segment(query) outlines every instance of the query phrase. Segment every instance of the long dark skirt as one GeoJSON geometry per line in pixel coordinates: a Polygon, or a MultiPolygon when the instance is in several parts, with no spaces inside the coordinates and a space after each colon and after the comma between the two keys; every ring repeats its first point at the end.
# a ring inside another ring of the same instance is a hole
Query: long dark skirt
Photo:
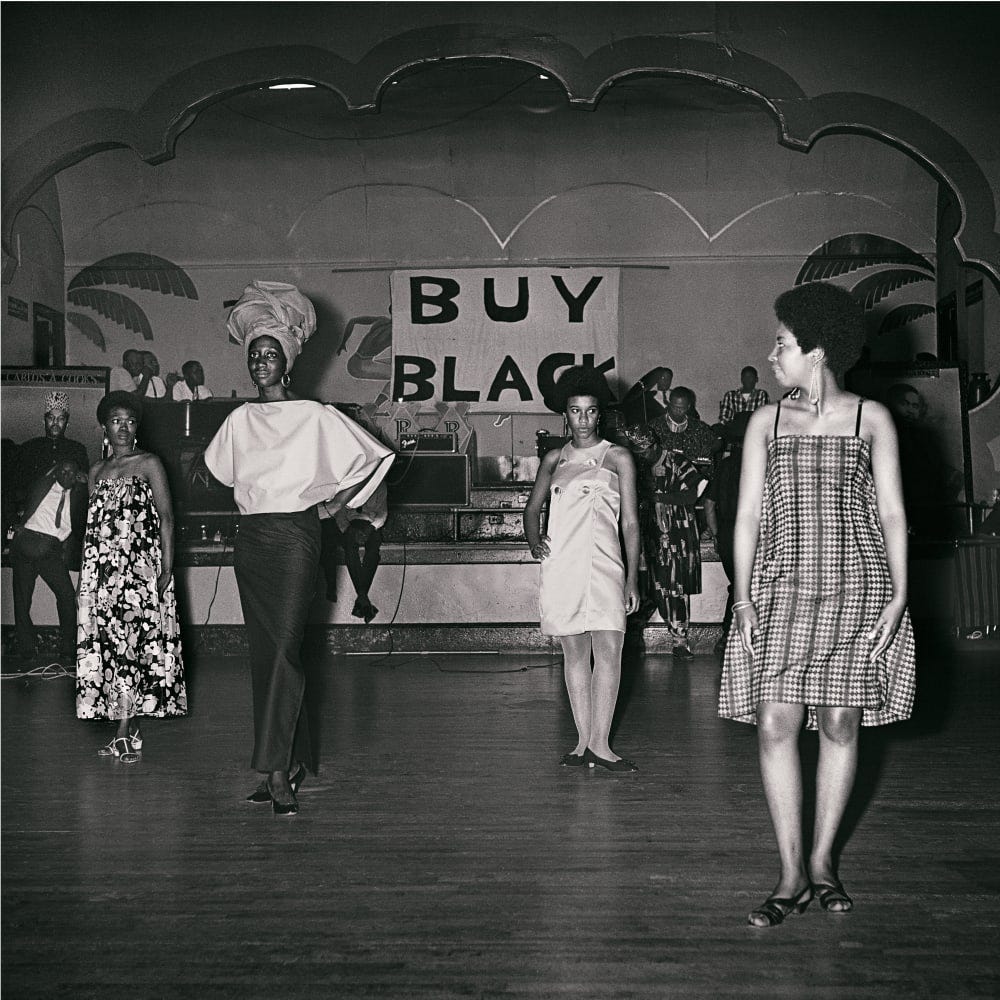
{"type": "Polygon", "coordinates": [[[300,655],[308,611],[314,597],[320,553],[320,524],[315,507],[302,512],[249,515],[241,517],[234,553],[234,565],[250,652],[254,721],[254,746],[251,767],[260,772],[287,770],[295,761],[315,770],[305,708],[305,675],[300,655]]]}

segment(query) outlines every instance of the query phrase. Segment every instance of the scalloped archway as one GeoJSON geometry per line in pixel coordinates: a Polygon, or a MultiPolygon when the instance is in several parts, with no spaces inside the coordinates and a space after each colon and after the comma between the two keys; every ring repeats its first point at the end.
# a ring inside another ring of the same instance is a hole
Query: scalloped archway
{"type": "Polygon", "coordinates": [[[12,151],[5,159],[2,238],[5,268],[12,263],[9,252],[15,217],[36,190],[61,170],[107,148],[128,147],[150,165],[172,159],[177,138],[204,108],[235,93],[286,80],[306,80],[338,93],[352,113],[377,113],[382,92],[392,79],[412,67],[444,60],[492,58],[526,63],[559,80],[571,105],[593,111],[608,86],[637,73],[696,77],[760,100],[777,120],[781,144],[806,152],[825,134],[852,133],[874,138],[906,153],[952,191],[963,220],[953,240],[962,259],[1000,284],[1000,236],[996,231],[996,206],[990,185],[974,158],[950,133],[905,106],[864,93],[830,93],[809,98],[789,75],[765,60],[707,41],[667,37],[635,37],[617,41],[586,56],[566,43],[532,37],[493,25],[452,25],[401,33],[373,48],[356,64],[314,46],[278,46],[246,50],[205,61],[173,76],[154,91],[136,112],[107,107],[67,117],[12,151]]]}

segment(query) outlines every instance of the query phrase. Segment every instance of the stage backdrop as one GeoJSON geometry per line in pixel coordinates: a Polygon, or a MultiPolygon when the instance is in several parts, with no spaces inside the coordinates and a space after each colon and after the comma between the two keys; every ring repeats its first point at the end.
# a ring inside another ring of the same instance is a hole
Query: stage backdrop
{"type": "Polygon", "coordinates": [[[431,401],[468,402],[477,412],[536,413],[545,412],[544,398],[561,369],[574,364],[592,365],[613,376],[619,349],[619,271],[615,268],[543,268],[501,267],[446,270],[433,269],[394,271],[391,278],[393,366],[391,398],[433,406],[431,401]]]}

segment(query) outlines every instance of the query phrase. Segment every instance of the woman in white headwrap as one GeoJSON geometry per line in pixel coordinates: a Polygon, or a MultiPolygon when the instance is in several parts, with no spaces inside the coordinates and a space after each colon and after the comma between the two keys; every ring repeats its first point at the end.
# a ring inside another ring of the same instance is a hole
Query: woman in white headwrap
{"type": "Polygon", "coordinates": [[[296,398],[288,391],[293,365],[316,325],[314,307],[293,285],[256,280],[247,286],[228,318],[228,333],[245,348],[248,369],[260,397],[232,412],[205,451],[206,466],[219,481],[232,487],[241,518],[233,556],[250,651],[255,740],[251,766],[265,777],[249,801],[271,802],[275,815],[293,815],[299,810],[295,794],[307,768],[315,770],[304,703],[305,681],[300,652],[308,610],[314,595],[322,539],[316,505],[325,501],[329,509],[363,504],[387,473],[395,454],[332,406],[296,398]]]}

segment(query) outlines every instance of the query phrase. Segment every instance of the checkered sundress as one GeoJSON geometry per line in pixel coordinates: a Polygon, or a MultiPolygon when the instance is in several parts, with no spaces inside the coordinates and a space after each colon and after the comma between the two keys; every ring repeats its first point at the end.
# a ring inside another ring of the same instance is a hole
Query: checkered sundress
{"type": "Polygon", "coordinates": [[[912,627],[907,611],[885,654],[874,663],[869,660],[870,645],[866,637],[892,592],[871,470],[869,444],[859,436],[861,400],[855,436],[778,435],[779,402],[774,438],[769,444],[759,540],[750,588],[759,619],[753,660],[744,652],[735,628],[731,630],[724,661],[719,708],[721,717],[756,724],[756,706],[764,701],[808,705],[808,728],[816,728],[816,706],[863,707],[862,725],[874,727],[910,717],[915,689],[915,660],[912,627]]]}

